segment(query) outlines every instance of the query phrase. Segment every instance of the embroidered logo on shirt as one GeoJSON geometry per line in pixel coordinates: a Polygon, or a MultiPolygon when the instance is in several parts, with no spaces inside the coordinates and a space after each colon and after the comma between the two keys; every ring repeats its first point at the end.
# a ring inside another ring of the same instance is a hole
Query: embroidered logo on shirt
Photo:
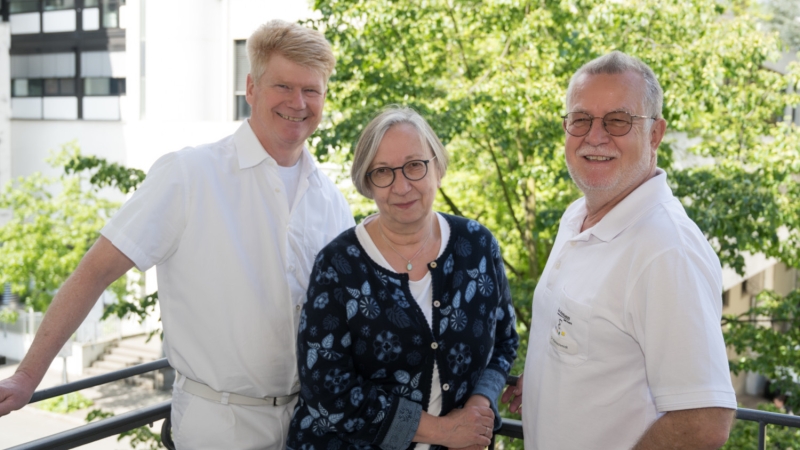
{"type": "Polygon", "coordinates": [[[558,351],[573,355],[578,352],[578,344],[576,340],[571,337],[573,324],[571,318],[559,308],[557,313],[558,317],[558,321],[551,333],[550,342],[558,351]]]}

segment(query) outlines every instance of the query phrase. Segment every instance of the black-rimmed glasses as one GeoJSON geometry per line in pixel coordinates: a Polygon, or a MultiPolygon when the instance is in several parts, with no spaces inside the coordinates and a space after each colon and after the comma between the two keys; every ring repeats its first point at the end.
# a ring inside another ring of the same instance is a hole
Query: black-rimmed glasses
{"type": "Polygon", "coordinates": [[[612,136],[623,136],[630,132],[632,128],[633,120],[637,118],[656,120],[654,117],[630,114],[624,111],[609,112],[601,118],[592,116],[589,114],[581,112],[572,112],[562,117],[565,130],[571,135],[577,137],[581,137],[587,135],[590,131],[595,119],[601,119],[605,130],[612,136]]]}
{"type": "Polygon", "coordinates": [[[411,181],[417,181],[425,177],[428,171],[428,163],[437,157],[426,160],[413,160],[406,162],[403,166],[391,168],[392,167],[379,167],[367,172],[367,176],[376,187],[383,188],[390,186],[395,181],[395,171],[400,170],[407,179],[411,181]]]}

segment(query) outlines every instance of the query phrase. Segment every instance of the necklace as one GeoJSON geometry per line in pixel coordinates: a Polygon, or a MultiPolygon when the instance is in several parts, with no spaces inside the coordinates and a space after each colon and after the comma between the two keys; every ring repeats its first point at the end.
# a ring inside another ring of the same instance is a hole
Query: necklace
{"type": "Polygon", "coordinates": [[[433,227],[431,227],[430,232],[423,243],[414,255],[409,259],[405,258],[401,253],[394,248],[386,237],[382,229],[382,225],[383,224],[379,223],[379,231],[384,242],[397,254],[403,259],[407,261],[406,267],[409,272],[413,269],[412,260],[416,258],[420,253],[427,243],[433,233],[433,227]]]}

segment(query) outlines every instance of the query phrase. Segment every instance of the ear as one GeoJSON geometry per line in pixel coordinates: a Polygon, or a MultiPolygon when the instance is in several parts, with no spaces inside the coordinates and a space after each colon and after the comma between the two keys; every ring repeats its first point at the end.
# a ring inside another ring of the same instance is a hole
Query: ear
{"type": "Polygon", "coordinates": [[[650,142],[651,150],[655,152],[663,139],[667,127],[667,123],[665,119],[661,118],[655,120],[651,127],[650,134],[650,142]]]}
{"type": "Polygon", "coordinates": [[[246,100],[248,104],[252,107],[255,94],[254,95],[255,84],[253,80],[252,75],[248,73],[246,80],[246,100]]]}

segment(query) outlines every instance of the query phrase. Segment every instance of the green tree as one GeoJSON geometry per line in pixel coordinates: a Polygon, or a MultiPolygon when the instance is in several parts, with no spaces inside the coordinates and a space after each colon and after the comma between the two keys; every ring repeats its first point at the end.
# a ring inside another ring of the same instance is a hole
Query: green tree
{"type": "MultiPolygon", "coordinates": [[[[309,21],[332,41],[338,60],[328,95],[329,120],[314,138],[316,154],[334,161],[346,161],[363,127],[376,112],[391,103],[412,106],[426,116],[452,155],[452,164],[437,201],[440,209],[480,220],[492,230],[500,240],[514,290],[521,335],[528,335],[531,293],[552,247],[562,211],[580,195],[565,168],[561,119],[568,78],[585,62],[616,49],[638,57],[653,67],[665,91],[664,115],[672,132],[659,151],[659,165],[667,171],[672,188],[708,238],[724,265],[743,273],[743,252],[761,253],[778,258],[792,267],[800,267],[800,151],[798,128],[781,120],[785,106],[800,103],[786,88],[800,80],[797,65],[786,75],[764,69],[764,62],[777,59],[781,45],[776,35],[759,30],[757,6],[748,0],[644,0],[633,2],[602,0],[523,1],[431,0],[423,2],[372,0],[317,0],[314,4],[320,18],[309,21]],[[690,167],[675,163],[681,136],[695,138],[688,152],[712,163],[690,167]]],[[[770,349],[757,340],[746,342],[755,353],[770,349]]],[[[727,334],[730,343],[737,345],[740,334],[727,334]]],[[[521,366],[525,350],[523,341],[517,371],[521,366]]]]}
{"type": "MultiPolygon", "coordinates": [[[[37,311],[45,311],[59,287],[75,269],[82,257],[95,241],[106,220],[119,208],[118,204],[100,197],[94,191],[82,189],[83,178],[76,176],[64,176],[60,178],[50,178],[37,174],[17,179],[5,186],[0,194],[0,209],[10,209],[12,218],[0,228],[0,284],[9,283],[13,292],[19,295],[22,302],[37,311]]],[[[128,292],[125,278],[114,283],[110,289],[120,297],[126,296],[128,292]]],[[[78,152],[77,144],[73,143],[64,146],[61,155],[54,158],[51,164],[57,164],[64,155],[78,152]]]]}

